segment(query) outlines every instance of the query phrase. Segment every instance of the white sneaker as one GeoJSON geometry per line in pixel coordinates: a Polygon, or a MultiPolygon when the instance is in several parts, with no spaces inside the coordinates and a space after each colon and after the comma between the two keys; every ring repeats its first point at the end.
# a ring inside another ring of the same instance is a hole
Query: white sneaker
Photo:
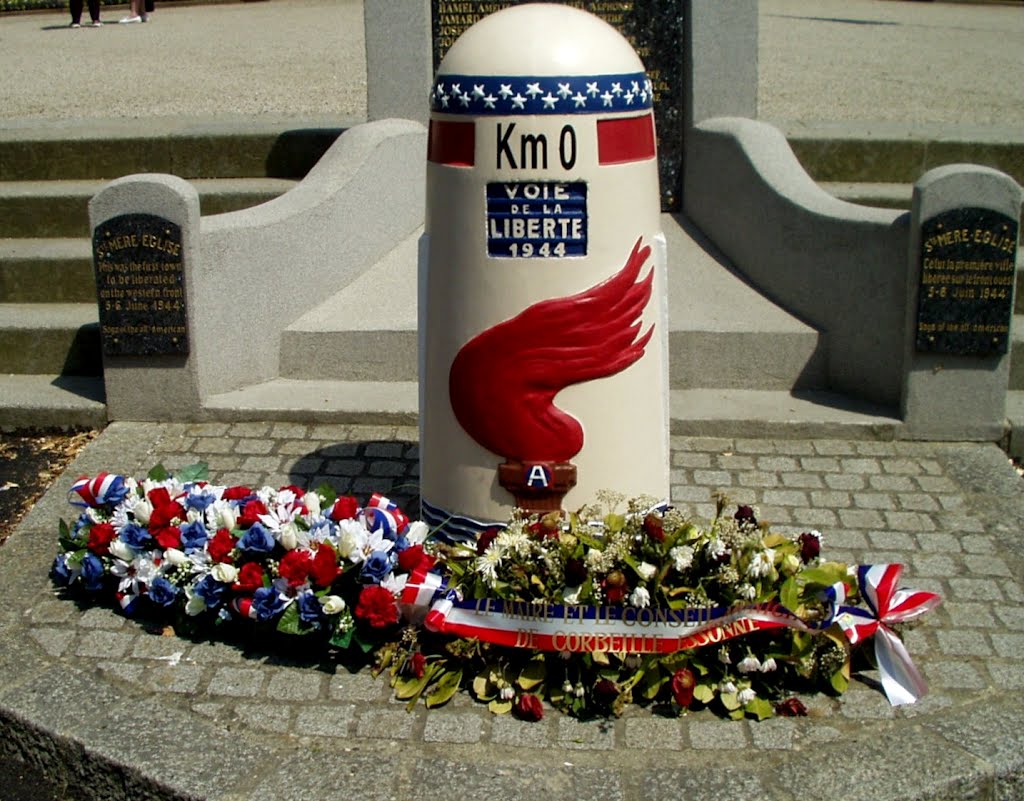
{"type": "Polygon", "coordinates": [[[72,22],[69,27],[72,29],[77,29],[81,27],[80,23],[78,23],[72,22]]]}
{"type": "Polygon", "coordinates": [[[103,22],[98,20],[87,23],[87,27],[97,28],[103,26],[103,22]]]}
{"type": "Polygon", "coordinates": [[[129,17],[126,17],[119,20],[119,24],[125,24],[140,23],[144,20],[139,16],[133,16],[129,17]]]}

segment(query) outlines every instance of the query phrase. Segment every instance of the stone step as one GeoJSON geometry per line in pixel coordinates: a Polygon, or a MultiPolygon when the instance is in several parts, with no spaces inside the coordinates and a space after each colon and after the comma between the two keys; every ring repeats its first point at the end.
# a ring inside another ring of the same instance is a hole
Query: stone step
{"type": "MultiPolygon", "coordinates": [[[[0,183],[0,238],[82,237],[90,235],[88,216],[88,201],[108,182],[100,180],[52,180],[48,181],[12,181],[0,183]]],[[[254,206],[283,194],[296,184],[293,180],[266,178],[220,179],[195,179],[191,181],[199,192],[202,215],[212,215],[254,206]]]]}
{"type": "MultiPolygon", "coordinates": [[[[690,436],[790,438],[834,438],[868,440],[894,440],[902,424],[894,410],[856,403],[827,392],[792,393],[779,391],[720,389],[672,390],[670,394],[671,434],[690,436]]],[[[210,398],[203,409],[209,419],[227,422],[259,421],[383,425],[418,425],[418,384],[414,382],[336,381],[285,379],[281,378],[210,398]]]]}
{"type": "Polygon", "coordinates": [[[0,307],[0,368],[6,374],[43,374],[96,376],[102,373],[98,311],[96,304],[55,303],[39,304],[18,304],[2,303],[0,307]]]}
{"type": "Polygon", "coordinates": [[[823,190],[836,197],[847,202],[866,206],[909,210],[911,206],[913,188],[913,184],[874,182],[820,182],[819,185],[823,190]]]}
{"type": "Polygon", "coordinates": [[[270,177],[298,179],[307,173],[345,128],[362,121],[327,115],[296,120],[292,117],[268,115],[257,118],[162,118],[155,128],[151,120],[54,120],[42,126],[36,121],[5,121],[0,131],[0,149],[5,155],[0,161],[0,181],[34,181],[80,179],[112,179],[123,175],[148,172],[174,174],[185,178],[270,177]]]}
{"type": "Polygon", "coordinates": [[[1024,131],[1009,126],[933,124],[910,125],[888,122],[811,122],[770,121],[784,133],[796,156],[810,175],[818,182],[889,182],[913,184],[929,169],[952,163],[972,163],[999,169],[1024,185],[1024,131]]]}
{"type": "Polygon", "coordinates": [[[0,430],[9,430],[33,428],[101,428],[107,422],[103,378],[98,376],[45,375],[40,374],[22,375],[0,374],[0,430]]]}
{"type": "MultiPolygon", "coordinates": [[[[670,378],[672,388],[721,387],[781,390],[824,387],[827,367],[818,332],[770,302],[732,271],[710,244],[690,224],[675,216],[663,215],[662,222],[668,245],[668,262],[670,378]]],[[[379,381],[415,381],[417,377],[417,272],[418,234],[408,238],[365,274],[288,327],[282,336],[280,376],[302,380],[379,381]],[[385,313],[370,312],[372,298],[388,297],[385,313]]]]}
{"type": "Polygon", "coordinates": [[[92,262],[91,241],[85,238],[59,238],[47,239],[26,238],[22,239],[0,239],[0,303],[96,303],[96,293],[92,262]]]}

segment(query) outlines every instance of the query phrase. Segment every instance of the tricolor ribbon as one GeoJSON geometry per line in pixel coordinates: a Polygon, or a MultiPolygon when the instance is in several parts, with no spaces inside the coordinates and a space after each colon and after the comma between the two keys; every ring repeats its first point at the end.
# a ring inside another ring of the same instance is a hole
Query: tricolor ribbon
{"type": "Polygon", "coordinates": [[[401,510],[396,503],[378,493],[374,493],[364,509],[364,513],[370,531],[380,531],[385,538],[394,540],[405,531],[409,524],[409,519],[401,510]]]}
{"type": "Polygon", "coordinates": [[[73,484],[68,496],[68,500],[70,504],[84,508],[96,508],[108,503],[117,503],[124,499],[127,493],[124,476],[100,472],[95,478],[81,477],[73,484]],[[80,500],[74,498],[75,493],[79,496],[80,500]]]}
{"type": "Polygon", "coordinates": [[[938,595],[924,591],[896,589],[903,567],[899,564],[863,565],[858,570],[858,578],[862,597],[868,605],[869,611],[858,607],[840,606],[835,620],[851,643],[856,644],[868,638],[874,637],[875,652],[883,689],[892,706],[912,704],[927,692],[927,685],[913,663],[903,643],[887,625],[912,620],[937,606],[942,601],[938,595]]]}

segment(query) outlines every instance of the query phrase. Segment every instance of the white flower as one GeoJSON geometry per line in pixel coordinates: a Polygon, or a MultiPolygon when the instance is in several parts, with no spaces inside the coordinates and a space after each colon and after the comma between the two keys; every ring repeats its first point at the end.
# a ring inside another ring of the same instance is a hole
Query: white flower
{"type": "Polygon", "coordinates": [[[167,548],[164,552],[164,559],[174,566],[179,567],[188,564],[189,560],[184,552],[175,548],[167,548]]]}
{"type": "Polygon", "coordinates": [[[650,593],[644,586],[637,586],[629,596],[629,602],[633,607],[644,608],[650,605],[650,593]]]}
{"type": "Polygon", "coordinates": [[[194,616],[201,614],[206,608],[206,603],[202,597],[194,593],[190,587],[186,587],[185,591],[187,600],[185,610],[187,615],[194,616]]]}
{"type": "Polygon", "coordinates": [[[214,510],[215,522],[217,528],[224,528],[230,531],[236,527],[237,523],[237,517],[234,509],[228,501],[219,501],[210,506],[214,510]]]}
{"type": "Polygon", "coordinates": [[[143,525],[148,525],[153,509],[153,505],[146,499],[141,499],[136,502],[132,508],[132,513],[138,522],[143,525]]]}
{"type": "Polygon", "coordinates": [[[282,525],[279,532],[279,541],[284,549],[287,551],[295,550],[300,544],[300,532],[297,526],[292,520],[282,525]]]}
{"type": "Polygon", "coordinates": [[[514,699],[515,695],[515,691],[514,687],[510,686],[506,686],[501,688],[500,692],[500,696],[502,700],[510,700],[514,699]]]}
{"type": "Polygon", "coordinates": [[[416,521],[410,524],[405,536],[410,545],[422,544],[430,534],[430,528],[424,521],[416,521]]]}
{"type": "Polygon", "coordinates": [[[500,547],[496,547],[495,541],[482,556],[478,557],[475,561],[475,568],[477,573],[492,587],[497,583],[498,577],[497,571],[505,554],[500,547]]]}
{"type": "Polygon", "coordinates": [[[737,594],[742,598],[749,601],[754,599],[757,594],[756,588],[752,585],[746,582],[744,582],[737,587],[737,594]]]}
{"type": "Polygon", "coordinates": [[[748,673],[760,670],[761,666],[760,660],[755,655],[748,655],[737,664],[737,669],[742,673],[748,673]]]}
{"type": "Polygon", "coordinates": [[[407,573],[397,574],[391,572],[380,583],[381,586],[390,591],[393,595],[398,596],[401,594],[405,587],[409,577],[407,573]]]}
{"type": "Polygon", "coordinates": [[[302,499],[302,503],[307,509],[310,518],[317,517],[321,514],[321,500],[319,494],[314,491],[310,491],[305,494],[302,499]]]}
{"type": "Polygon", "coordinates": [[[747,687],[739,691],[737,698],[738,702],[742,705],[746,705],[752,701],[757,697],[756,692],[751,688],[747,687]]]}
{"type": "Polygon", "coordinates": [[[334,595],[328,595],[320,598],[320,603],[325,614],[330,615],[335,615],[341,613],[346,607],[345,601],[340,596],[334,595]]]}
{"type": "Polygon", "coordinates": [[[732,664],[732,661],[727,650],[723,649],[718,652],[718,660],[724,664],[728,665],[732,664]]]}
{"type": "Polygon", "coordinates": [[[125,562],[129,562],[133,560],[135,556],[134,550],[126,543],[123,540],[115,539],[109,545],[110,554],[116,558],[125,562]]]}
{"type": "Polygon", "coordinates": [[[772,572],[775,553],[774,549],[767,548],[762,551],[755,553],[747,569],[747,574],[752,578],[757,578],[769,576],[772,572]]]}
{"type": "Polygon", "coordinates": [[[774,658],[770,657],[762,663],[760,668],[760,672],[765,673],[772,672],[777,669],[777,664],[774,658]]]}
{"type": "Polygon", "coordinates": [[[654,577],[657,571],[657,567],[656,566],[646,562],[642,562],[637,566],[636,571],[642,580],[647,581],[654,577]]]}
{"type": "Polygon", "coordinates": [[[219,563],[211,569],[211,574],[216,581],[227,584],[233,584],[238,580],[239,572],[235,566],[229,564],[219,563]]]}
{"type": "Polygon", "coordinates": [[[365,560],[365,551],[369,533],[358,521],[350,519],[339,521],[338,553],[341,557],[348,559],[353,563],[359,563],[365,560]]]}
{"type": "Polygon", "coordinates": [[[580,593],[582,589],[582,585],[579,586],[563,588],[562,594],[563,602],[567,604],[574,605],[579,604],[580,598],[580,593]]]}
{"type": "Polygon", "coordinates": [[[727,551],[725,544],[720,538],[716,537],[707,542],[705,549],[709,558],[717,560],[724,556],[727,551]]]}
{"type": "Polygon", "coordinates": [[[497,535],[491,547],[492,549],[496,546],[504,552],[509,552],[517,556],[524,557],[530,554],[532,547],[532,542],[529,537],[525,532],[518,528],[514,529],[509,528],[503,531],[497,535]]]}
{"type": "Polygon", "coordinates": [[[688,569],[692,565],[694,557],[694,550],[691,546],[686,545],[673,547],[669,552],[669,556],[673,561],[673,565],[678,572],[682,572],[688,569]]]}
{"type": "Polygon", "coordinates": [[[719,686],[719,692],[726,694],[732,694],[737,692],[737,687],[733,682],[729,681],[723,681],[719,686]]]}

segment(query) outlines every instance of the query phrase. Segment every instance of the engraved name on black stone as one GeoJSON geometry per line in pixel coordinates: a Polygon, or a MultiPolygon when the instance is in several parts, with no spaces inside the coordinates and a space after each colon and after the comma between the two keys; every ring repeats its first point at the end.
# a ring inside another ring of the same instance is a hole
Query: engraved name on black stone
{"type": "Polygon", "coordinates": [[[96,228],[93,234],[93,253],[103,351],[107,356],[179,354],[187,354],[189,350],[181,232],[181,227],[159,216],[137,213],[112,218],[96,228]]]}
{"type": "Polygon", "coordinates": [[[958,208],[941,213],[923,222],[921,226],[920,278],[916,336],[916,350],[966,355],[1004,354],[1008,351],[1011,324],[1018,222],[1012,218],[992,210],[979,208],[958,208]]]}
{"type": "MultiPolygon", "coordinates": [[[[665,211],[679,210],[682,168],[683,85],[683,0],[576,0],[567,4],[590,12],[617,28],[629,41],[644,63],[647,75],[654,87],[654,110],[656,123],[662,207],[665,211]]],[[[435,71],[446,52],[460,35],[476,21],[496,11],[533,0],[431,0],[434,67],[435,71]]]]}

